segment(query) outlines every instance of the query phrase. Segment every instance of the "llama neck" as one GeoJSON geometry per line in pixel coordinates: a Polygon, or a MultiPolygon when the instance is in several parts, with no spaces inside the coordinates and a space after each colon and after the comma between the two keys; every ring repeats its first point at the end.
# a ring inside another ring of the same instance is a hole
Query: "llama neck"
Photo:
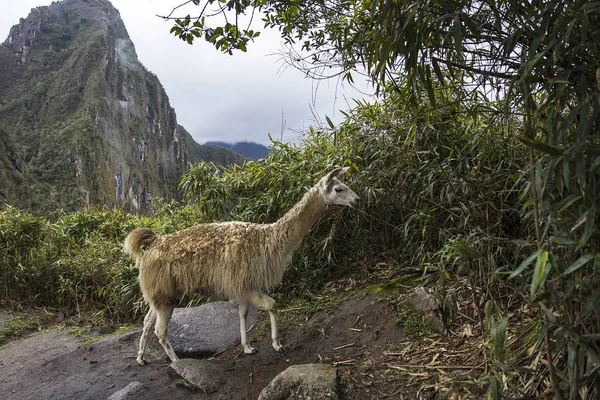
{"type": "Polygon", "coordinates": [[[287,243],[287,251],[292,252],[298,247],[302,239],[325,210],[326,206],[316,187],[313,187],[310,191],[306,193],[304,197],[281,218],[275,224],[280,233],[284,243],[287,243]]]}

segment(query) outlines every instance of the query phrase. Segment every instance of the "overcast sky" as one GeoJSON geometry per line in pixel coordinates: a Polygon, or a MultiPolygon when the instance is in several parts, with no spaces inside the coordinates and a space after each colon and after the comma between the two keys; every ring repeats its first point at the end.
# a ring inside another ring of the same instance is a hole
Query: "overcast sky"
{"type": "MultiPolygon", "coordinates": [[[[186,128],[199,143],[214,140],[232,142],[248,140],[269,145],[268,132],[274,137],[286,141],[297,141],[298,130],[302,131],[310,125],[316,125],[311,107],[315,110],[323,125],[327,114],[335,122],[342,120],[341,110],[349,109],[353,99],[364,98],[363,94],[346,84],[342,85],[336,80],[316,81],[307,78],[299,71],[287,67],[274,55],[281,47],[277,31],[259,29],[262,35],[248,46],[248,53],[237,52],[232,56],[220,53],[204,40],[198,40],[190,46],[169,33],[172,23],[163,21],[155,15],[166,15],[181,2],[171,0],[111,0],[112,4],[118,9],[134,44],[139,58],[146,68],[157,75],[168,95],[171,105],[177,113],[178,122],[186,128]],[[286,127],[282,135],[282,124],[286,127]]],[[[51,0],[0,0],[0,35],[3,42],[12,26],[18,23],[19,18],[27,16],[32,8],[50,4],[51,0]]],[[[363,85],[361,91],[368,91],[367,85],[363,85]]]]}

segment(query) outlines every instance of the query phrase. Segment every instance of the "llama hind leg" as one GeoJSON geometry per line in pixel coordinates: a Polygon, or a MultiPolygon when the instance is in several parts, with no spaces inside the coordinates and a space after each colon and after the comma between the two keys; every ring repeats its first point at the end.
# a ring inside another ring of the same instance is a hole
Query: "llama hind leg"
{"type": "Polygon", "coordinates": [[[179,360],[168,338],[167,330],[169,321],[171,317],[173,311],[173,307],[169,306],[163,306],[156,309],[157,319],[155,329],[155,333],[158,338],[160,343],[163,347],[167,355],[171,361],[179,360]]]}
{"type": "Polygon", "coordinates": [[[271,334],[272,344],[273,348],[277,351],[283,350],[283,347],[280,342],[277,325],[275,311],[275,301],[270,297],[260,292],[253,292],[250,298],[250,302],[258,308],[262,310],[267,310],[269,313],[271,329],[271,334]]]}
{"type": "Polygon", "coordinates": [[[154,325],[156,321],[156,312],[151,306],[144,319],[143,329],[139,344],[139,348],[137,357],[136,361],[141,365],[144,365],[146,362],[143,358],[146,348],[148,335],[151,329],[154,325]]]}
{"type": "Polygon", "coordinates": [[[248,303],[245,301],[240,301],[238,307],[240,322],[240,331],[241,345],[243,346],[245,354],[253,354],[257,351],[247,343],[247,321],[248,303]]]}

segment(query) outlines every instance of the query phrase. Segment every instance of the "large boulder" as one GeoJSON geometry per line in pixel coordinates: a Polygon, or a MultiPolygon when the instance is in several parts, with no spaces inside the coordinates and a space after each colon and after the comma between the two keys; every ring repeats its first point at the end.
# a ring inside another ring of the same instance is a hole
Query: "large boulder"
{"type": "MultiPolygon", "coordinates": [[[[189,357],[200,357],[209,356],[224,350],[240,341],[239,315],[237,303],[233,301],[217,301],[197,307],[176,308],[169,323],[168,333],[170,341],[174,349],[178,354],[189,357]]],[[[258,312],[254,307],[250,307],[247,319],[247,327],[249,328],[258,321],[258,312]]]]}
{"type": "Polygon", "coordinates": [[[263,390],[259,396],[258,400],[338,400],[337,387],[337,375],[336,371],[332,366],[324,364],[306,364],[291,366],[274,378],[263,390]]]}

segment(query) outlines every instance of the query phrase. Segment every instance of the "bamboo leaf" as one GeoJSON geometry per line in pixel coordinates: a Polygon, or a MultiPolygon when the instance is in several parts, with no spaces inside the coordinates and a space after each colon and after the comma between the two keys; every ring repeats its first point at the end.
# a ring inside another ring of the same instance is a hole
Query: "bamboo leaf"
{"type": "Polygon", "coordinates": [[[331,129],[335,129],[335,126],[332,121],[328,116],[325,116],[326,120],[328,124],[331,129]]]}
{"type": "Polygon", "coordinates": [[[527,138],[522,136],[516,138],[527,146],[547,154],[554,156],[560,156],[563,154],[562,150],[554,146],[527,138]]]}
{"type": "Polygon", "coordinates": [[[521,263],[517,269],[512,272],[509,276],[509,280],[521,274],[522,271],[529,266],[533,260],[537,258],[539,254],[543,251],[542,249],[538,249],[537,251],[532,254],[521,263]]]}
{"type": "Polygon", "coordinates": [[[494,346],[494,350],[497,357],[501,358],[503,357],[505,348],[506,330],[508,318],[504,317],[499,323],[491,328],[490,333],[494,346]]]}
{"type": "Polygon", "coordinates": [[[435,73],[442,86],[444,86],[444,77],[438,62],[436,58],[432,58],[432,65],[435,73]]]}
{"type": "Polygon", "coordinates": [[[563,276],[565,276],[577,270],[583,266],[595,257],[593,254],[586,254],[582,256],[568,267],[567,270],[564,271],[563,276]]]}
{"type": "MultiPolygon", "coordinates": [[[[548,321],[554,324],[555,323],[557,322],[557,318],[555,314],[550,311],[542,302],[539,302],[538,304],[544,313],[548,321]]],[[[540,334],[542,333],[541,331],[540,334]]]]}
{"type": "Polygon", "coordinates": [[[427,73],[426,74],[427,78],[424,82],[428,96],[432,106],[435,107],[437,106],[436,101],[435,94],[432,83],[431,76],[429,69],[427,69],[427,73]]]}
{"type": "Polygon", "coordinates": [[[574,203],[579,200],[582,199],[583,196],[579,195],[572,195],[567,198],[568,199],[565,203],[559,210],[560,212],[564,212],[567,209],[574,203]]]}
{"type": "Polygon", "coordinates": [[[462,25],[459,17],[458,15],[454,18],[453,31],[453,35],[455,47],[456,52],[458,53],[462,52],[462,48],[463,34],[462,25]]]}
{"type": "Polygon", "coordinates": [[[575,245],[577,242],[571,239],[566,238],[562,237],[554,236],[550,236],[549,239],[552,242],[557,244],[566,245],[575,245]]]}
{"type": "Polygon", "coordinates": [[[540,287],[542,287],[545,280],[544,277],[547,276],[546,270],[548,258],[548,251],[542,251],[537,257],[534,273],[531,284],[530,291],[530,295],[533,296],[536,294],[540,287]]]}
{"type": "Polygon", "coordinates": [[[501,400],[499,387],[497,379],[492,375],[491,375],[487,377],[490,389],[491,394],[490,392],[491,398],[493,400],[501,400]]]}
{"type": "Polygon", "coordinates": [[[589,171],[591,172],[595,172],[595,171],[600,165],[600,157],[596,157],[596,158],[590,167],[589,171]]]}
{"type": "Polygon", "coordinates": [[[528,241],[524,239],[515,239],[511,241],[511,242],[521,247],[527,247],[531,246],[531,243],[528,241]]]}

